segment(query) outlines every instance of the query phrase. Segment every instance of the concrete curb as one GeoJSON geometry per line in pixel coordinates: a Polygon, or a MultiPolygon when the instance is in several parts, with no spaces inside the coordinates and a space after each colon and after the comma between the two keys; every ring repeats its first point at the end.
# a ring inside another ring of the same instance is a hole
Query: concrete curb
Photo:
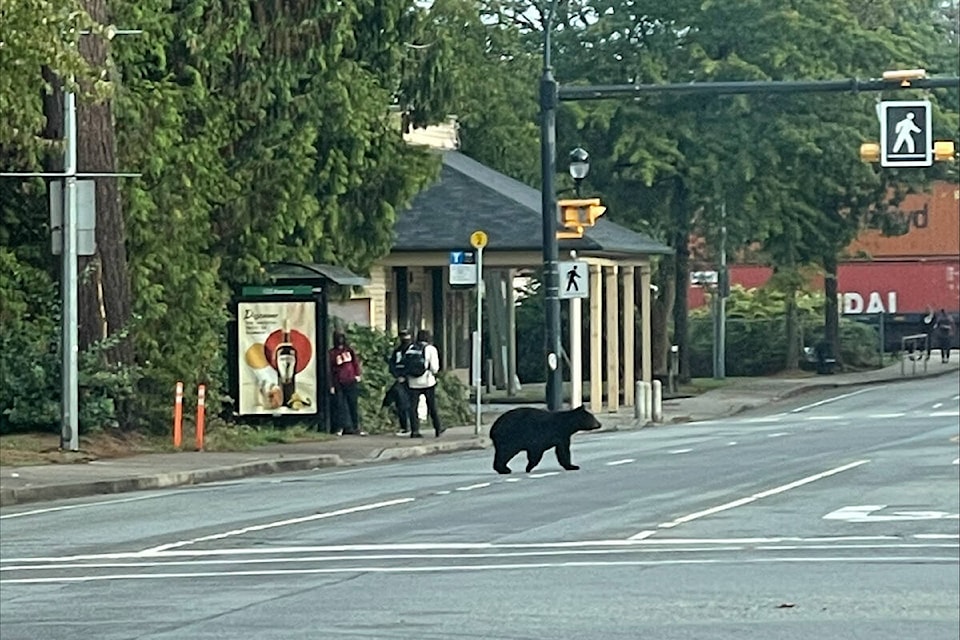
{"type": "Polygon", "coordinates": [[[314,456],[259,461],[218,468],[148,475],[121,479],[6,489],[0,490],[0,507],[25,503],[145,490],[200,484],[277,473],[302,471],[325,467],[341,466],[346,464],[339,455],[325,454],[314,456]]]}
{"type": "Polygon", "coordinates": [[[385,448],[373,458],[379,461],[398,460],[429,455],[435,453],[449,453],[463,451],[484,449],[490,446],[489,440],[481,436],[468,441],[454,442],[438,442],[414,446],[385,448]]]}

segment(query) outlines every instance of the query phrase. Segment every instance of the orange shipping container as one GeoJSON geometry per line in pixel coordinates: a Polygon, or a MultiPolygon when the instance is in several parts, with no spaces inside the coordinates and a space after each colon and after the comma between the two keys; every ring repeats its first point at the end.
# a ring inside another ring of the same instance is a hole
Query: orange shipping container
{"type": "Polygon", "coordinates": [[[866,259],[880,260],[903,259],[930,259],[955,257],[960,255],[960,187],[955,183],[939,182],[934,185],[931,193],[912,194],[907,196],[898,208],[908,224],[908,232],[898,236],[885,236],[876,230],[866,230],[847,248],[851,260],[866,259]]]}

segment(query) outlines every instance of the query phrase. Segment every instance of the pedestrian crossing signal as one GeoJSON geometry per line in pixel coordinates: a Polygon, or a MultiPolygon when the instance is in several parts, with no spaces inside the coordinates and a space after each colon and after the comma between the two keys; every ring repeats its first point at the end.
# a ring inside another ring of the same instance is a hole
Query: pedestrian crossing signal
{"type": "Polygon", "coordinates": [[[881,102],[880,109],[881,138],[880,145],[881,154],[880,161],[882,167],[930,167],[934,162],[930,102],[926,100],[881,102]]]}

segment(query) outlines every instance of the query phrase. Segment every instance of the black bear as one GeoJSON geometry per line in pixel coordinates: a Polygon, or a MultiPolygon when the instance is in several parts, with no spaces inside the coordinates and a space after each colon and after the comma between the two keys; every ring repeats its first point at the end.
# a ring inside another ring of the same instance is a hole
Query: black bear
{"type": "Polygon", "coordinates": [[[558,462],[565,470],[578,470],[579,467],[571,463],[570,442],[574,432],[599,429],[601,425],[593,415],[582,406],[572,410],[553,412],[541,409],[524,407],[510,410],[498,417],[491,428],[490,437],[495,448],[494,469],[501,474],[512,473],[507,463],[522,450],[527,452],[527,472],[532,471],[539,463],[547,450],[554,448],[558,462]]]}

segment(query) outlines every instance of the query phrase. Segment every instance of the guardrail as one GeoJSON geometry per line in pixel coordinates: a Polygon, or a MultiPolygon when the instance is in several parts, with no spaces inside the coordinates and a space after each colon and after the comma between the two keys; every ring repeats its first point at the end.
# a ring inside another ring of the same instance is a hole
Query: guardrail
{"type": "Polygon", "coordinates": [[[917,362],[922,360],[923,366],[923,372],[926,374],[928,358],[929,338],[927,334],[913,334],[901,337],[901,375],[906,375],[906,362],[910,361],[912,365],[911,375],[917,374],[917,362]]]}

